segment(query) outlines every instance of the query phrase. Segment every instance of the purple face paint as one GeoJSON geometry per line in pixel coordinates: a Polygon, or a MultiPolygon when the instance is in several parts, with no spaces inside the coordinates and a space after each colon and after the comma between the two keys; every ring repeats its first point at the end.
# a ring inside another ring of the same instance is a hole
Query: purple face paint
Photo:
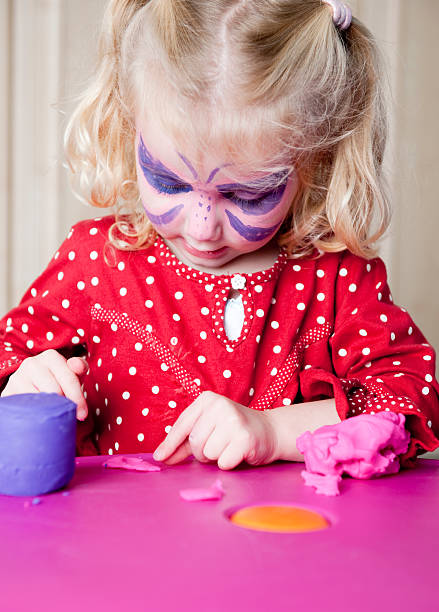
{"type": "Polygon", "coordinates": [[[182,154],[178,152],[178,154],[179,156],[188,168],[193,176],[195,180],[198,180],[198,175],[192,165],[182,154]]]}
{"type": "Polygon", "coordinates": [[[271,227],[265,228],[260,228],[246,225],[243,223],[235,216],[229,211],[225,210],[230,223],[231,227],[244,238],[248,241],[254,242],[263,240],[267,238],[276,231],[281,223],[281,221],[275,225],[271,227]]]}
{"type": "Polygon", "coordinates": [[[153,224],[158,225],[163,225],[172,222],[179,213],[185,206],[181,204],[176,206],[164,213],[160,215],[154,215],[144,207],[144,209],[149,219],[153,224]]]}
{"type": "Polygon", "coordinates": [[[159,191],[169,193],[173,193],[173,189],[178,188],[178,192],[192,191],[192,187],[165,166],[158,160],[154,159],[152,155],[145,146],[141,134],[138,149],[138,157],[140,166],[145,177],[148,182],[159,191]]]}
{"type": "Polygon", "coordinates": [[[264,215],[276,208],[282,199],[286,186],[286,182],[273,190],[263,193],[256,193],[252,191],[248,191],[239,184],[229,184],[221,185],[217,187],[222,196],[236,204],[246,215],[264,215]]]}

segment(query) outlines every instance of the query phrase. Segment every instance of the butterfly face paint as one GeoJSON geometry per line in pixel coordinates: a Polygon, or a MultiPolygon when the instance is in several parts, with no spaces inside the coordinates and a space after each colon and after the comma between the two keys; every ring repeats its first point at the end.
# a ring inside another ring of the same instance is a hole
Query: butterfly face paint
{"type": "Polygon", "coordinates": [[[231,182],[226,172],[230,165],[210,154],[208,159],[204,158],[196,163],[184,156],[153,122],[142,121],[138,123],[137,150],[137,168],[139,191],[146,214],[157,231],[180,260],[191,266],[214,268],[220,271],[223,266],[234,259],[252,253],[257,256],[257,251],[273,238],[289,210],[290,204],[297,188],[296,176],[273,174],[256,181],[231,182]],[[147,133],[147,139],[141,136],[147,133]]]}

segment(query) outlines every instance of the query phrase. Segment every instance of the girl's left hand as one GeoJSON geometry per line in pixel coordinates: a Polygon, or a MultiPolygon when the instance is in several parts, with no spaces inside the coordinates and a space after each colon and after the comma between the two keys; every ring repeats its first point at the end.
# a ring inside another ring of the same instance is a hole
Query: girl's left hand
{"type": "Polygon", "coordinates": [[[154,452],[154,459],[169,464],[176,464],[192,454],[201,462],[216,461],[221,469],[232,469],[243,461],[254,465],[270,463],[276,459],[277,437],[270,419],[270,411],[262,412],[251,409],[211,391],[205,391],[190,406],[180,414],[168,435],[154,452]]]}

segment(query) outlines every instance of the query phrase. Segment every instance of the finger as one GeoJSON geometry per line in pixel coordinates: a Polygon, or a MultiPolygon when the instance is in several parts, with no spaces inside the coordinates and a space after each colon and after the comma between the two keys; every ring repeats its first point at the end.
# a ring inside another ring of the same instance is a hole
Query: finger
{"type": "Polygon", "coordinates": [[[165,463],[168,465],[173,465],[179,463],[187,458],[192,455],[192,450],[190,444],[188,440],[184,441],[171,456],[166,459],[165,463]]]}
{"type": "MultiPolygon", "coordinates": [[[[36,388],[38,392],[51,393],[55,393],[59,395],[63,394],[61,387],[52,372],[40,361],[32,360],[33,361],[26,365],[26,369],[23,368],[23,375],[28,379],[30,384],[36,388]]],[[[22,381],[20,381],[20,387],[22,387],[22,381]]]]}
{"type": "Polygon", "coordinates": [[[71,370],[63,356],[56,352],[56,356],[53,356],[48,364],[51,371],[57,380],[61,388],[63,394],[77,405],[77,417],[79,420],[83,420],[87,417],[88,411],[86,402],[82,390],[80,381],[77,375],[71,370]]]}
{"type": "Polygon", "coordinates": [[[229,443],[226,447],[218,459],[218,467],[223,470],[228,470],[232,469],[237,466],[243,461],[244,457],[244,449],[239,444],[233,443],[229,443]]]}
{"type": "MultiPolygon", "coordinates": [[[[210,460],[204,453],[204,448],[209,438],[215,430],[215,422],[210,413],[203,412],[195,423],[191,432],[190,433],[188,438],[192,453],[197,460],[201,462],[207,462],[210,460]]],[[[217,457],[214,458],[216,461],[217,457]]]]}
{"type": "Polygon", "coordinates": [[[20,384],[18,388],[11,376],[8,383],[5,388],[1,394],[1,397],[5,397],[21,393],[37,393],[40,391],[30,381],[26,381],[25,384],[20,384]]]}
{"type": "Polygon", "coordinates": [[[199,403],[195,400],[192,404],[181,413],[175,422],[166,438],[157,448],[154,453],[154,459],[158,461],[164,461],[174,453],[177,449],[187,438],[192,430],[195,423],[199,417],[201,410],[199,403]]]}
{"type": "Polygon", "coordinates": [[[223,429],[216,427],[208,438],[204,446],[203,451],[203,455],[209,460],[213,461],[217,461],[227,446],[230,442],[230,438],[223,429]]]}
{"type": "Polygon", "coordinates": [[[73,373],[80,377],[85,374],[88,368],[88,363],[84,358],[78,357],[72,357],[67,360],[67,366],[71,369],[73,373]]]}

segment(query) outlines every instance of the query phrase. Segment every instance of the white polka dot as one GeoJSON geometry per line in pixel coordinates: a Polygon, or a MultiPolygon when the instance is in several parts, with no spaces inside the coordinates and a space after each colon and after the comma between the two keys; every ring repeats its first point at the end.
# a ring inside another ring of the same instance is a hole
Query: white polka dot
{"type": "Polygon", "coordinates": [[[71,342],[74,344],[79,344],[80,342],[80,338],[76,336],[74,336],[73,338],[72,336],[71,342]]]}
{"type": "Polygon", "coordinates": [[[259,343],[261,338],[260,334],[259,336],[258,334],[256,337],[256,342],[259,343]]]}
{"type": "Polygon", "coordinates": [[[261,285],[255,285],[255,287],[254,288],[257,293],[261,293],[263,289],[261,285]]]}
{"type": "Polygon", "coordinates": [[[126,296],[127,294],[127,288],[123,287],[122,287],[119,292],[122,297],[126,296]]]}
{"type": "Polygon", "coordinates": [[[380,316],[380,320],[383,322],[387,322],[388,320],[387,316],[385,314],[381,314],[380,316]]]}
{"type": "Polygon", "coordinates": [[[298,304],[297,305],[297,309],[300,310],[305,310],[306,306],[304,303],[300,303],[298,304]]]}
{"type": "Polygon", "coordinates": [[[290,398],[284,398],[282,402],[284,406],[285,405],[291,405],[292,402],[290,398]]]}
{"type": "Polygon", "coordinates": [[[48,341],[52,341],[54,337],[54,334],[50,331],[46,333],[46,337],[48,341]]]}
{"type": "Polygon", "coordinates": [[[115,357],[116,357],[117,353],[117,350],[115,346],[112,350],[112,356],[115,357]]]}
{"type": "Polygon", "coordinates": [[[281,346],[277,345],[276,344],[273,348],[273,352],[277,354],[281,352],[281,346]]]}
{"type": "Polygon", "coordinates": [[[206,307],[202,307],[201,310],[201,314],[205,315],[209,314],[209,309],[206,307]]]}
{"type": "Polygon", "coordinates": [[[297,290],[303,290],[304,288],[304,284],[302,283],[296,283],[296,286],[295,286],[297,290]]]}
{"type": "Polygon", "coordinates": [[[181,317],[176,313],[174,313],[173,316],[173,320],[178,321],[180,321],[181,317]]]}
{"type": "Polygon", "coordinates": [[[181,300],[183,297],[183,293],[181,291],[177,291],[176,293],[175,291],[175,297],[177,300],[181,300]]]}
{"type": "Polygon", "coordinates": [[[320,324],[324,324],[325,322],[325,317],[321,316],[318,316],[317,318],[317,322],[320,324]]]}
{"type": "Polygon", "coordinates": [[[231,371],[229,370],[224,370],[223,373],[224,378],[230,378],[231,376],[231,371]]]}
{"type": "Polygon", "coordinates": [[[23,324],[21,328],[23,333],[27,333],[29,329],[27,324],[23,324]]]}
{"type": "Polygon", "coordinates": [[[137,367],[131,366],[129,369],[129,374],[131,375],[135,375],[137,371],[136,368],[137,367]]]}
{"type": "Polygon", "coordinates": [[[165,427],[165,431],[167,434],[171,431],[172,427],[173,426],[169,425],[165,427]]]}
{"type": "Polygon", "coordinates": [[[197,357],[199,363],[205,363],[206,361],[206,357],[202,355],[199,355],[198,358],[197,357]]]}
{"type": "Polygon", "coordinates": [[[356,308],[350,313],[353,315],[357,314],[358,312],[358,308],[356,308]]]}
{"type": "Polygon", "coordinates": [[[423,395],[428,395],[430,391],[429,387],[423,387],[422,390],[423,395]]]}
{"type": "Polygon", "coordinates": [[[278,371],[276,367],[275,367],[271,370],[270,374],[271,376],[275,376],[276,375],[278,371]]]}
{"type": "Polygon", "coordinates": [[[89,230],[90,235],[96,235],[98,231],[96,227],[94,227],[89,230]]]}
{"type": "Polygon", "coordinates": [[[147,258],[148,263],[155,263],[156,261],[156,257],[151,255],[147,258]]]}
{"type": "Polygon", "coordinates": [[[413,332],[413,328],[410,326],[408,330],[408,333],[410,336],[413,332]]]}
{"type": "Polygon", "coordinates": [[[146,279],[146,283],[149,285],[153,284],[155,279],[154,278],[153,276],[148,276],[146,279]]]}
{"type": "Polygon", "coordinates": [[[161,366],[160,366],[162,370],[163,371],[167,371],[169,368],[169,366],[165,363],[161,363],[161,366]]]}
{"type": "Polygon", "coordinates": [[[393,332],[391,332],[390,336],[392,341],[394,341],[396,336],[395,337],[395,333],[393,332]]]}
{"type": "Polygon", "coordinates": [[[360,329],[359,332],[360,335],[363,336],[367,336],[367,331],[363,329],[360,329]]]}
{"type": "Polygon", "coordinates": [[[91,283],[93,286],[97,286],[99,284],[99,280],[98,277],[94,277],[91,279],[91,283]]]}
{"type": "Polygon", "coordinates": [[[142,343],[138,342],[136,343],[135,344],[135,350],[137,351],[141,351],[143,347],[142,343]]]}
{"type": "Polygon", "coordinates": [[[113,375],[110,371],[107,376],[107,379],[110,383],[113,377],[113,375]]]}
{"type": "Polygon", "coordinates": [[[432,428],[432,422],[433,421],[429,420],[427,422],[428,427],[431,428],[432,428]]]}
{"type": "Polygon", "coordinates": [[[370,353],[370,348],[366,347],[362,349],[362,354],[365,355],[369,355],[370,353]]]}
{"type": "Polygon", "coordinates": [[[341,268],[339,272],[339,275],[343,277],[345,277],[348,273],[347,269],[345,268],[341,268]]]}
{"type": "Polygon", "coordinates": [[[205,285],[205,289],[207,292],[211,292],[213,289],[213,285],[209,284],[207,284],[205,285]]]}
{"type": "Polygon", "coordinates": [[[118,416],[116,419],[116,422],[119,426],[122,422],[122,417],[118,416]]]}
{"type": "Polygon", "coordinates": [[[98,344],[101,341],[99,336],[95,335],[94,337],[93,335],[93,342],[98,344]]]}
{"type": "Polygon", "coordinates": [[[34,297],[36,297],[37,293],[37,290],[34,288],[32,288],[31,291],[31,295],[34,297]]]}
{"type": "Polygon", "coordinates": [[[249,396],[253,396],[254,395],[254,391],[255,391],[253,387],[251,388],[250,388],[249,392],[249,396]]]}
{"type": "Polygon", "coordinates": [[[200,334],[201,339],[205,340],[207,337],[207,333],[205,331],[201,331],[200,334]]]}
{"type": "Polygon", "coordinates": [[[123,271],[125,268],[125,263],[121,261],[120,261],[117,266],[117,268],[120,270],[118,271],[123,271]]]}
{"type": "Polygon", "coordinates": [[[152,393],[157,395],[159,392],[159,387],[156,385],[151,388],[152,393]]]}
{"type": "Polygon", "coordinates": [[[26,343],[26,346],[30,349],[32,349],[34,346],[34,342],[32,340],[28,340],[26,343]]]}
{"type": "Polygon", "coordinates": [[[116,332],[118,329],[118,325],[116,323],[112,323],[111,326],[110,325],[112,331],[116,332]]]}
{"type": "Polygon", "coordinates": [[[147,416],[149,412],[149,409],[148,408],[144,408],[143,410],[142,408],[142,414],[143,416],[147,416]]]}
{"type": "Polygon", "coordinates": [[[142,442],[143,440],[144,442],[144,435],[143,433],[139,433],[137,436],[138,441],[142,442]]]}
{"type": "Polygon", "coordinates": [[[65,299],[63,299],[62,302],[62,306],[64,309],[68,309],[70,305],[70,304],[69,300],[65,299]]]}
{"type": "Polygon", "coordinates": [[[73,251],[70,251],[68,254],[68,258],[71,262],[72,261],[75,259],[76,255],[77,254],[73,251]]]}
{"type": "Polygon", "coordinates": [[[354,292],[357,290],[357,285],[354,283],[353,283],[349,285],[349,291],[353,293],[354,292]]]}
{"type": "Polygon", "coordinates": [[[168,402],[168,406],[171,408],[175,408],[177,404],[176,403],[176,402],[172,400],[168,402]]]}
{"type": "Polygon", "coordinates": [[[301,266],[296,264],[296,265],[293,266],[293,270],[297,272],[301,270],[301,266]]]}
{"type": "Polygon", "coordinates": [[[278,329],[279,328],[279,324],[278,321],[273,320],[271,323],[271,327],[274,329],[278,329]]]}
{"type": "Polygon", "coordinates": [[[145,306],[148,308],[152,308],[153,306],[153,301],[149,299],[145,301],[145,306]]]}
{"type": "Polygon", "coordinates": [[[318,295],[316,296],[318,301],[323,301],[325,298],[325,294],[320,292],[320,293],[316,294],[318,295]]]}
{"type": "Polygon", "coordinates": [[[343,357],[347,355],[347,350],[343,348],[340,348],[338,352],[339,356],[343,357]]]}
{"type": "Polygon", "coordinates": [[[129,399],[130,397],[130,393],[128,391],[124,391],[122,394],[122,398],[125,400],[129,399]]]}
{"type": "Polygon", "coordinates": [[[97,362],[97,366],[100,367],[102,364],[102,358],[99,358],[97,362]]]}
{"type": "Polygon", "coordinates": [[[64,272],[60,271],[57,276],[58,280],[60,281],[62,280],[64,276],[64,272]]]}
{"type": "Polygon", "coordinates": [[[257,309],[256,311],[256,315],[261,318],[264,317],[264,313],[265,314],[263,309],[257,309]]]}
{"type": "Polygon", "coordinates": [[[429,361],[431,360],[431,356],[429,355],[424,355],[423,358],[424,360],[429,361]]]}
{"type": "Polygon", "coordinates": [[[85,287],[85,283],[83,281],[79,281],[77,284],[78,291],[79,290],[83,290],[85,287]]]}
{"type": "Polygon", "coordinates": [[[98,253],[96,251],[92,251],[90,254],[90,259],[92,260],[96,260],[98,257],[98,253]]]}
{"type": "Polygon", "coordinates": [[[428,374],[426,374],[425,379],[428,382],[432,382],[433,378],[432,375],[428,374]]]}
{"type": "Polygon", "coordinates": [[[173,346],[176,346],[178,342],[178,338],[176,337],[171,337],[170,342],[173,346]]]}

